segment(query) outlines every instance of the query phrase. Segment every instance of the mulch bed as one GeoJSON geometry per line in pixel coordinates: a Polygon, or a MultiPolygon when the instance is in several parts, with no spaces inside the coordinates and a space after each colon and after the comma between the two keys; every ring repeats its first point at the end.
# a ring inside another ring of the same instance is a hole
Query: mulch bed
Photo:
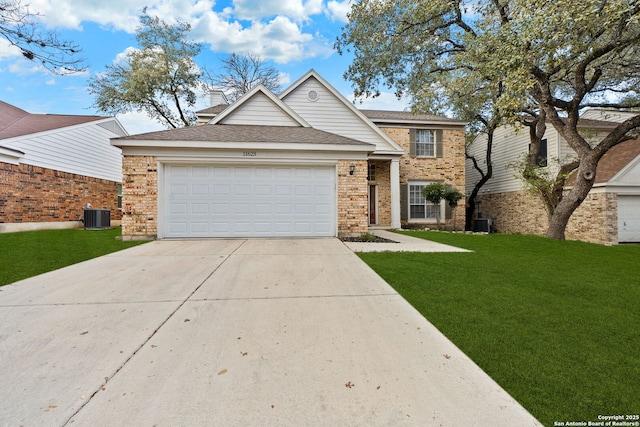
{"type": "Polygon", "coordinates": [[[398,242],[380,237],[379,236],[375,236],[375,240],[372,240],[368,239],[358,236],[354,237],[341,237],[340,240],[346,242],[353,242],[374,243],[398,243],[398,242]]]}

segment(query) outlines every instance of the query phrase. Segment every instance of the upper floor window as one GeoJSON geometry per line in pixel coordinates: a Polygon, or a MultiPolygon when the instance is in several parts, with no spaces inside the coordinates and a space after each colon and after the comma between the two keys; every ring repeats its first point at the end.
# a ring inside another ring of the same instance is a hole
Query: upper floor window
{"type": "Polygon", "coordinates": [[[433,130],[428,130],[420,129],[416,131],[416,136],[415,140],[416,144],[416,156],[435,157],[435,139],[433,130]]]}
{"type": "Polygon", "coordinates": [[[410,157],[425,157],[438,158],[442,157],[443,152],[442,135],[442,130],[424,129],[410,129],[410,157]]]}

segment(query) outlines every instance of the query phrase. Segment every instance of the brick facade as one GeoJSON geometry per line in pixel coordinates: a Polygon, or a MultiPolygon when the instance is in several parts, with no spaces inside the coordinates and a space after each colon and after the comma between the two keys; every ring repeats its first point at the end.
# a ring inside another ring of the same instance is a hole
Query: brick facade
{"type": "Polygon", "coordinates": [[[367,161],[352,161],[342,160],[338,162],[338,180],[337,184],[338,200],[338,236],[352,236],[361,234],[367,232],[368,228],[368,212],[367,161]],[[351,163],[356,167],[353,175],[348,174],[351,163]]]}
{"type": "MultiPolygon", "coordinates": [[[[158,181],[157,159],[153,157],[135,156],[125,156],[123,163],[124,176],[123,181],[123,216],[122,220],[123,234],[126,238],[156,238],[158,230],[157,193],[158,181]]],[[[338,197],[338,232],[339,236],[348,235],[358,235],[367,231],[368,227],[367,220],[368,198],[366,181],[367,177],[367,161],[338,161],[338,175],[337,179],[338,197]],[[349,169],[352,163],[355,167],[354,175],[349,175],[349,169]]]]}
{"type": "Polygon", "coordinates": [[[83,217],[83,208],[89,202],[92,208],[103,209],[110,209],[111,220],[118,220],[122,217],[118,205],[118,183],[111,181],[64,172],[23,164],[17,165],[0,162],[0,223],[32,223],[77,221],[83,217]]]}
{"type": "Polygon", "coordinates": [[[611,245],[618,244],[617,194],[613,193],[598,193],[594,194],[589,194],[580,206],[576,209],[569,221],[566,231],[566,239],[578,240],[602,244],[611,245]]]}
{"type": "MultiPolygon", "coordinates": [[[[463,129],[443,129],[443,156],[438,158],[410,157],[410,128],[381,128],[384,132],[403,148],[405,153],[400,159],[400,183],[405,184],[411,180],[440,181],[451,186],[464,194],[465,188],[465,142],[463,129]]],[[[465,209],[464,204],[461,200],[455,212],[456,224],[464,224],[465,218],[465,209]]],[[[453,224],[453,218],[441,221],[446,227],[451,228],[453,224]]],[[[402,221],[404,227],[409,225],[406,221],[402,221]]],[[[415,227],[415,221],[410,224],[415,227]]],[[[431,227],[432,223],[428,223],[431,227]]]]}
{"type": "MultiPolygon", "coordinates": [[[[517,191],[479,196],[480,212],[484,218],[491,218],[493,222],[493,230],[501,233],[545,235],[548,227],[548,217],[543,205],[539,199],[525,191],[517,191]]],[[[565,235],[567,239],[576,240],[609,245],[618,243],[617,215],[617,195],[613,193],[590,194],[574,213],[568,223],[565,235]]]]}
{"type": "Polygon", "coordinates": [[[128,238],[156,238],[158,226],[157,221],[158,214],[157,209],[158,173],[157,158],[149,156],[125,156],[123,162],[123,200],[122,235],[128,238]]]}

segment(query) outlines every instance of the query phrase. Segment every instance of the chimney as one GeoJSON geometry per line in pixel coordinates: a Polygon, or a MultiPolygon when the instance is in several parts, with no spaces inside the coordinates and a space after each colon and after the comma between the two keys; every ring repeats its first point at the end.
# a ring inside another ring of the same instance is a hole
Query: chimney
{"type": "Polygon", "coordinates": [[[228,106],[229,102],[224,93],[224,92],[217,90],[212,90],[210,93],[210,105],[211,107],[223,104],[228,106]]]}

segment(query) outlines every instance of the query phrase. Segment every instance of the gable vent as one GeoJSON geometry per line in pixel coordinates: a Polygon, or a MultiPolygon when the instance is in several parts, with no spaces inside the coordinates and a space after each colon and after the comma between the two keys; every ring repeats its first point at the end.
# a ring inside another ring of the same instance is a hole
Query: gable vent
{"type": "Polygon", "coordinates": [[[309,101],[314,102],[318,100],[319,99],[319,95],[317,91],[313,90],[312,90],[308,92],[307,97],[309,101]]]}

